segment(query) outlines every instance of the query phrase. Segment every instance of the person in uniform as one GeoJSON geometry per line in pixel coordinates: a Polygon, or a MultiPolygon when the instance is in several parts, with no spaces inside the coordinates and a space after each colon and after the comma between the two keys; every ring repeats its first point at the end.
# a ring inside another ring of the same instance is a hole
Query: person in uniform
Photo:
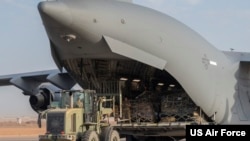
{"type": "Polygon", "coordinates": [[[80,98],[78,96],[76,103],[76,107],[79,108],[83,108],[83,104],[80,98]]]}
{"type": "Polygon", "coordinates": [[[122,118],[125,119],[129,119],[130,122],[131,116],[131,110],[130,112],[131,105],[128,99],[126,98],[128,97],[125,97],[123,103],[122,102],[123,106],[123,112],[122,110],[123,114],[122,112],[122,118]]]}

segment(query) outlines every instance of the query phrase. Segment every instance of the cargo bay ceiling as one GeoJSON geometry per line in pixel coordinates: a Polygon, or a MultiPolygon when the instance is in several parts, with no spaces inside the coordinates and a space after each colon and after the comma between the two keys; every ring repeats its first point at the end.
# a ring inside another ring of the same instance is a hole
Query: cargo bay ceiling
{"type": "Polygon", "coordinates": [[[153,85],[160,85],[166,88],[170,86],[174,87],[177,89],[182,89],[180,85],[175,78],[170,75],[167,71],[158,69],[142,63],[136,61],[124,59],[120,60],[98,59],[88,59],[78,58],[76,59],[70,59],[64,60],[63,65],[76,80],[84,89],[88,88],[91,86],[98,88],[102,82],[115,81],[121,80],[121,79],[129,81],[139,81],[143,85],[150,87],[153,85]]]}

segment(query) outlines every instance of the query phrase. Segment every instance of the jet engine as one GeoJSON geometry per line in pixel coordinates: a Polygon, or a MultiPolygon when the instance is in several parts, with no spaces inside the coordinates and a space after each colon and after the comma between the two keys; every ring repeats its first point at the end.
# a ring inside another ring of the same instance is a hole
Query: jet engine
{"type": "Polygon", "coordinates": [[[51,103],[49,102],[55,101],[59,101],[60,99],[60,94],[58,93],[54,93],[59,90],[61,90],[53,85],[40,85],[38,89],[38,93],[34,95],[31,95],[29,101],[32,108],[32,109],[38,113],[40,113],[45,110],[47,110],[48,106],[51,103]]]}

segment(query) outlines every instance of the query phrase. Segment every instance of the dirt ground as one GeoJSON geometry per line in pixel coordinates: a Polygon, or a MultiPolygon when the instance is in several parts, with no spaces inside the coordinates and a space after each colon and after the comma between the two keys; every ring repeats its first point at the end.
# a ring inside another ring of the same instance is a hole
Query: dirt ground
{"type": "Polygon", "coordinates": [[[39,128],[36,123],[37,122],[29,122],[23,123],[20,125],[14,122],[0,122],[0,136],[23,136],[36,135],[38,136],[39,134],[43,134],[47,131],[46,130],[45,124],[43,124],[42,128],[39,128]]]}

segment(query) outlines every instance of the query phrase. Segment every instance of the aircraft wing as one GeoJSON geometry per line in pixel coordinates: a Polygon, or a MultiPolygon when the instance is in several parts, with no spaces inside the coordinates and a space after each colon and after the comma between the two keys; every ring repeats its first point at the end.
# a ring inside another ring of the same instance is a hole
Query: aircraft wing
{"type": "Polygon", "coordinates": [[[13,85],[21,89],[25,95],[30,95],[34,94],[38,87],[43,83],[44,83],[48,82],[61,89],[63,89],[67,90],[72,88],[76,83],[72,78],[67,72],[60,72],[59,70],[55,69],[53,70],[48,70],[32,72],[15,74],[5,75],[0,76],[0,86],[4,86],[13,85]]]}

